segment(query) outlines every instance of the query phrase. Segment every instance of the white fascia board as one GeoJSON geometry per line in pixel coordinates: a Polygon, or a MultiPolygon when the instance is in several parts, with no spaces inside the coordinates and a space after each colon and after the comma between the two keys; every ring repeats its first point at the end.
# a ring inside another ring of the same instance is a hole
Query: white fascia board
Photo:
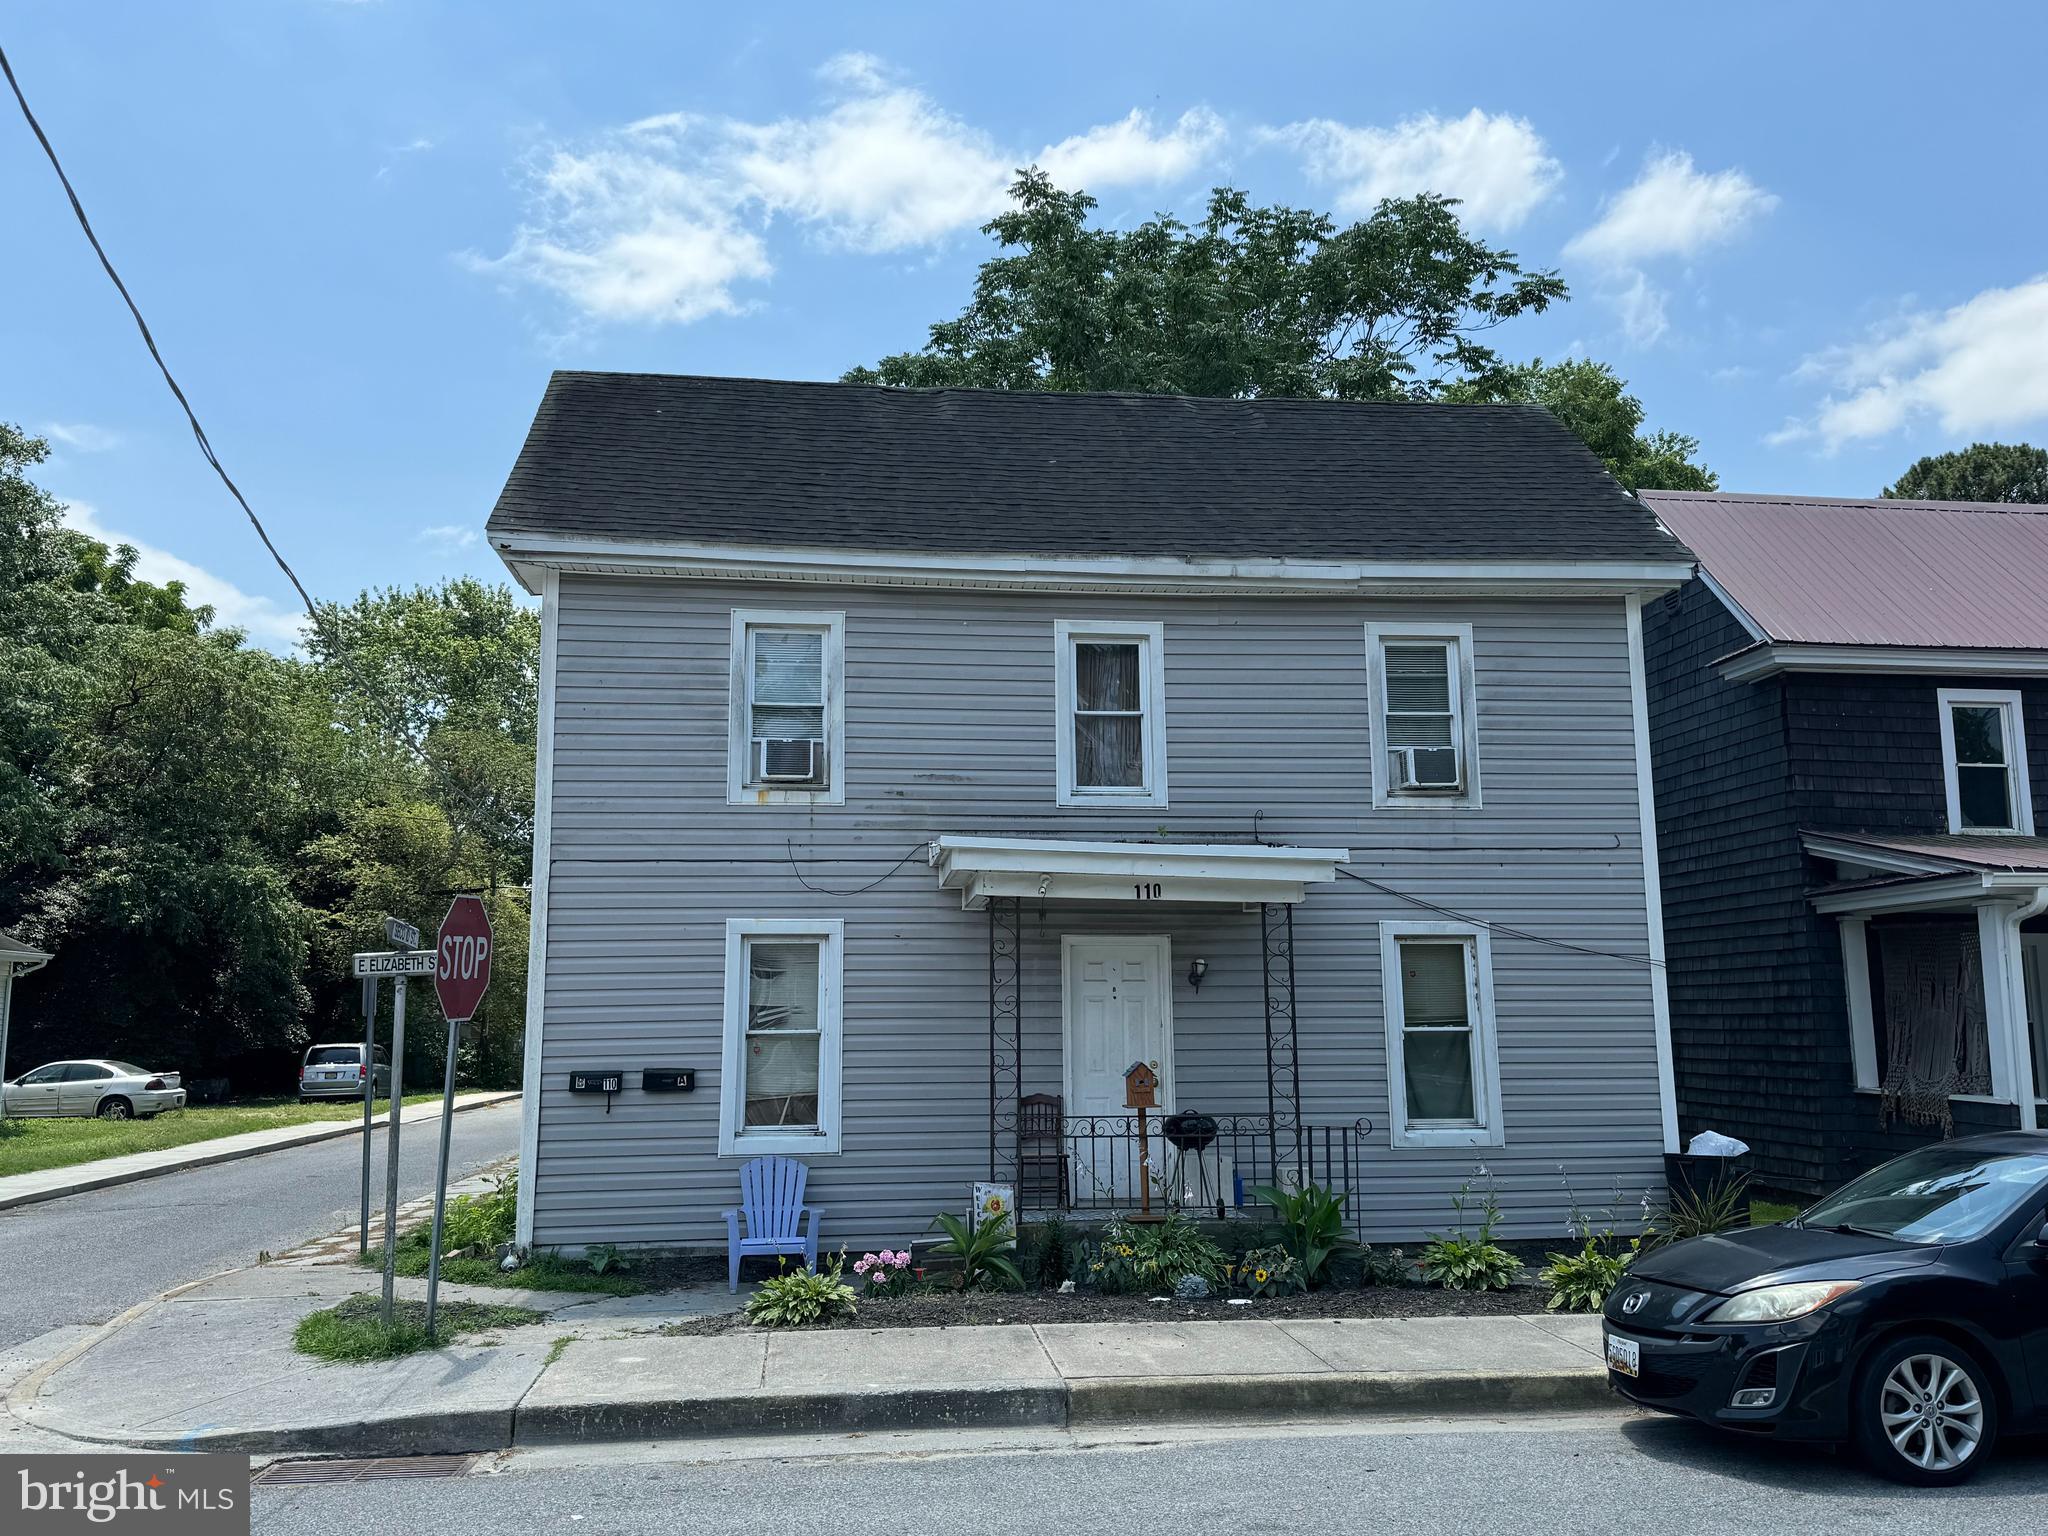
{"type": "Polygon", "coordinates": [[[1335,868],[1349,861],[1348,849],[1298,848],[1265,845],[1143,844],[947,835],[935,840],[929,851],[930,862],[941,871],[942,884],[957,884],[970,873],[994,872],[1164,879],[1171,877],[1231,880],[1259,879],[1301,883],[1323,883],[1336,879],[1335,868]]]}
{"type": "Polygon", "coordinates": [[[492,539],[492,546],[524,582],[529,564],[581,572],[756,581],[1126,592],[1234,591],[1379,595],[1418,591],[1598,593],[1671,590],[1691,578],[1693,566],[1679,561],[1562,561],[1382,562],[1154,557],[1071,557],[1001,554],[963,555],[633,541],[524,537],[492,539]]]}
{"type": "Polygon", "coordinates": [[[1715,579],[1710,571],[1702,564],[1697,569],[1699,579],[1712,594],[1747,633],[1752,642],[1769,643],[1770,638],[1766,632],[1724,586],[1715,579]]]}
{"type": "MultiPolygon", "coordinates": [[[[2012,882],[1990,874],[1963,874],[1945,878],[1921,880],[1893,887],[1815,895],[1812,899],[1815,910],[1826,915],[1858,914],[1943,908],[1973,903],[2007,888],[2012,882]]],[[[2032,888],[2042,883],[2042,876],[2024,877],[2018,889],[2032,888]]]]}
{"type": "Polygon", "coordinates": [[[1890,873],[1917,874],[1972,873],[1970,866],[1959,861],[1869,845],[1853,839],[1810,833],[1801,835],[1807,853],[1836,862],[1847,862],[1890,873]]]}
{"type": "Polygon", "coordinates": [[[1253,907],[1269,904],[1298,904],[1306,899],[1307,887],[1303,882],[1258,877],[1204,878],[1176,874],[1153,878],[1100,875],[995,871],[973,871],[941,883],[961,890],[963,908],[976,909],[993,897],[1053,902],[1119,902],[1158,906],[1193,904],[1253,907]]]}
{"type": "Polygon", "coordinates": [[[1786,672],[1891,673],[2013,677],[2048,676],[2048,650],[1872,646],[1778,642],[1756,644],[1713,662],[1722,677],[1733,682],[1750,681],[1786,672]]]}

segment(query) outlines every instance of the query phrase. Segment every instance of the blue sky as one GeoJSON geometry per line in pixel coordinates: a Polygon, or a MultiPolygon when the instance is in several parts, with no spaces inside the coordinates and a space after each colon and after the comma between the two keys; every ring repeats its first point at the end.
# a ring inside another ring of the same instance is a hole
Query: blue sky
{"type": "MultiPolygon", "coordinates": [[[[1917,456],[1983,438],[2048,440],[2048,97],[2037,80],[2048,15],[2039,5],[1403,6],[712,6],[336,0],[78,4],[15,0],[0,39],[224,460],[318,594],[468,571],[502,576],[480,530],[551,368],[561,366],[823,378],[906,346],[963,303],[1007,169],[1037,159],[1097,193],[1110,220],[1198,210],[1210,185],[1358,215],[1379,195],[1431,188],[1463,196],[1480,232],[1568,278],[1574,302],[1497,334],[1511,355],[1586,353],[1619,367],[1660,425],[1694,432],[1729,489],[1871,495],[1917,456]]],[[[143,545],[150,573],[181,574],[266,644],[289,640],[289,593],[203,463],[10,102],[0,132],[7,232],[0,253],[0,415],[53,439],[43,478],[84,526],[143,545]]]]}

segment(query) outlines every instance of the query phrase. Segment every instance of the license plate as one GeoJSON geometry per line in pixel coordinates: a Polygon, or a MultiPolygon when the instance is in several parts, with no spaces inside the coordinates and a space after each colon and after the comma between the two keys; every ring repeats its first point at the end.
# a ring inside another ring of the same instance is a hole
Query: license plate
{"type": "Polygon", "coordinates": [[[1609,1368],[1617,1373],[1633,1378],[1640,1375],[1640,1346],[1638,1342],[1609,1333],[1606,1338],[1606,1362],[1609,1368]]]}

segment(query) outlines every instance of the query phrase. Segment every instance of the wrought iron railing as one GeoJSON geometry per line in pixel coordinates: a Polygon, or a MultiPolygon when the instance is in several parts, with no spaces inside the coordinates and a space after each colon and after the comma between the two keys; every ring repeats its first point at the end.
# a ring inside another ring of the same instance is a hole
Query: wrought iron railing
{"type": "Polygon", "coordinates": [[[1370,1120],[1360,1119],[1348,1124],[1277,1125],[1271,1115],[1145,1114],[1142,1136],[1138,1114],[1103,1116],[1025,1116],[1019,1126],[1016,1170],[1018,1203],[1023,1212],[1130,1213],[1149,1208],[1223,1219],[1264,1209],[1252,1191],[1263,1185],[1300,1186],[1316,1184],[1347,1195],[1347,1219],[1355,1229],[1363,1226],[1363,1170],[1370,1120]]]}

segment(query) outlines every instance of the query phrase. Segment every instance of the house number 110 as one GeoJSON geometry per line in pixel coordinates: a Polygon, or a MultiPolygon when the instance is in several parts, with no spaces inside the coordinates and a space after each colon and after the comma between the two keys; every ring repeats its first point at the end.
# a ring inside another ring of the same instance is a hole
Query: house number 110
{"type": "Polygon", "coordinates": [[[1136,900],[1157,900],[1162,898],[1162,884],[1157,882],[1134,884],[1134,894],[1136,900]]]}

